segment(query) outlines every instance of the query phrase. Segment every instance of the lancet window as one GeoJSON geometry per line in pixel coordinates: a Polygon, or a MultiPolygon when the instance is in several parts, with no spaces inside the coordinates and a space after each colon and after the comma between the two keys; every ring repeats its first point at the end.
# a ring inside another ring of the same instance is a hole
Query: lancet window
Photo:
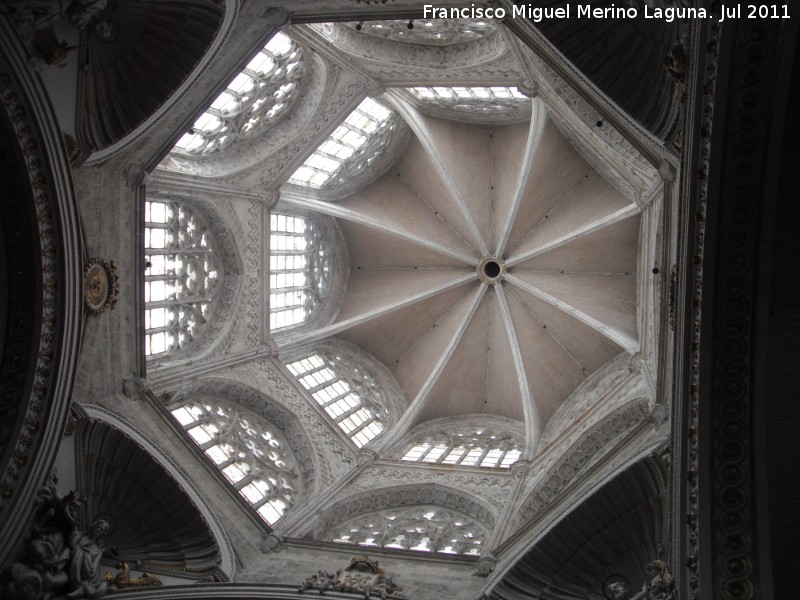
{"type": "Polygon", "coordinates": [[[467,466],[508,468],[521,457],[522,445],[511,435],[484,429],[465,429],[429,435],[414,441],[401,458],[405,461],[467,466]]]}
{"type": "Polygon", "coordinates": [[[172,151],[184,154],[203,155],[224,149],[236,140],[254,135],[277,121],[288,112],[291,105],[298,96],[299,81],[304,69],[303,51],[296,43],[283,33],[277,32],[264,47],[230,83],[211,105],[195,122],[192,128],[178,140],[172,151]]]}
{"type": "Polygon", "coordinates": [[[370,98],[365,98],[359,105],[345,120],[289,178],[289,183],[319,189],[334,182],[338,182],[361,171],[369,166],[381,155],[394,127],[396,117],[394,112],[370,98]]]}
{"type": "Polygon", "coordinates": [[[425,104],[463,113],[484,116],[507,113],[516,113],[528,104],[529,98],[523,94],[515,87],[415,87],[407,89],[412,95],[425,104]]]}
{"type": "Polygon", "coordinates": [[[223,278],[222,260],[214,239],[203,218],[183,203],[168,201],[145,201],[145,354],[149,356],[165,355],[185,349],[196,339],[208,321],[223,278]]]}
{"type": "Polygon", "coordinates": [[[275,330],[303,323],[319,308],[329,289],[332,276],[332,260],[330,248],[315,220],[302,217],[279,214],[271,214],[270,252],[270,329],[275,330]]]}
{"type": "Polygon", "coordinates": [[[183,402],[171,408],[172,415],[236,489],[253,507],[269,525],[278,521],[295,501],[300,486],[296,461],[279,429],[260,417],[229,403],[213,399],[202,399],[197,401],[183,402]]]}
{"type": "Polygon", "coordinates": [[[437,552],[447,554],[480,555],[486,535],[485,528],[477,521],[469,517],[439,506],[429,505],[419,505],[408,507],[390,508],[362,515],[334,527],[325,534],[325,539],[333,542],[430,552],[437,552]]]}
{"type": "Polygon", "coordinates": [[[362,447],[384,431],[389,413],[384,393],[372,375],[366,370],[340,354],[333,353],[329,355],[314,354],[287,364],[289,370],[314,399],[358,447],[362,447]]]}

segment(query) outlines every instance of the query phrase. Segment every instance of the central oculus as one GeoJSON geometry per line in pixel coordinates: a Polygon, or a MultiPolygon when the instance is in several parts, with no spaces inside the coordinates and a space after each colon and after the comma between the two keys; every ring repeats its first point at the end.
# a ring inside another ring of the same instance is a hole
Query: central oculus
{"type": "Polygon", "coordinates": [[[483,258],[477,266],[477,272],[480,280],[487,284],[494,285],[502,281],[506,273],[506,267],[503,259],[494,255],[490,255],[483,258]]]}

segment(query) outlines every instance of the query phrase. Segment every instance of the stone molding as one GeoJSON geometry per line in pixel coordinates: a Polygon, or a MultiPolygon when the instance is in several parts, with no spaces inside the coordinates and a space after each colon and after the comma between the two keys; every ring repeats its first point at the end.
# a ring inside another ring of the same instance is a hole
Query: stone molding
{"type": "MultiPolygon", "coordinates": [[[[41,297],[33,296],[23,301],[35,303],[39,312],[36,339],[25,341],[37,349],[21,381],[26,382],[31,377],[29,393],[19,389],[20,402],[5,456],[10,459],[0,464],[0,512],[3,516],[0,539],[18,540],[31,513],[32,501],[38,489],[47,479],[69,415],[70,399],[79,351],[83,310],[81,285],[83,268],[82,239],[68,161],[61,132],[40,77],[30,71],[26,53],[7,20],[0,16],[0,101],[9,118],[8,136],[15,136],[27,170],[20,175],[31,195],[31,208],[39,227],[37,248],[26,250],[41,257],[41,297]]],[[[0,564],[5,564],[12,547],[8,544],[0,550],[0,564]]]]}

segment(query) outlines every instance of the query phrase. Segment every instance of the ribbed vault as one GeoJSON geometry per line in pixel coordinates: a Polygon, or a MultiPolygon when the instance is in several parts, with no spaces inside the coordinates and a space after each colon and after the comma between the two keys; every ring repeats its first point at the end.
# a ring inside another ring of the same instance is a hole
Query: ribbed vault
{"type": "Polygon", "coordinates": [[[79,487],[86,500],[85,515],[89,523],[99,517],[110,523],[110,532],[106,540],[112,556],[133,564],[140,560],[148,570],[161,568],[192,573],[217,573],[220,563],[220,552],[211,530],[189,497],[170,475],[143,449],[123,433],[100,422],[84,421],[78,431],[80,438],[79,487]]]}
{"type": "Polygon", "coordinates": [[[527,457],[534,454],[544,425],[584,379],[621,352],[634,353],[639,349],[637,310],[637,264],[641,209],[609,184],[584,160],[554,124],[541,100],[533,100],[530,121],[520,124],[478,125],[441,120],[421,112],[396,97],[397,108],[415,134],[396,164],[367,187],[334,204],[287,194],[281,200],[294,209],[314,210],[337,217],[348,248],[351,275],[338,317],[329,325],[292,337],[287,347],[337,336],[367,350],[392,370],[410,405],[396,427],[382,437],[381,448],[388,448],[413,427],[430,420],[485,414],[509,418],[524,425],[527,457]]]}
{"type": "Polygon", "coordinates": [[[542,600],[605,600],[614,596],[604,595],[604,583],[612,581],[627,581],[631,590],[637,591],[646,579],[645,565],[661,557],[663,538],[663,510],[665,483],[663,468],[657,459],[646,459],[634,465],[610,481],[566,517],[513,566],[493,590],[500,600],[527,598],[542,600]]]}

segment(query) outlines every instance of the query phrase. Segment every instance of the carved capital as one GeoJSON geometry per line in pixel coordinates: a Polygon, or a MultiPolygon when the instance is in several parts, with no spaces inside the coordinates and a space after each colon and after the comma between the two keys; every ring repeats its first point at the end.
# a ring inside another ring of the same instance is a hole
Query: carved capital
{"type": "Polygon", "coordinates": [[[530,98],[534,98],[538,96],[540,90],[539,83],[532,79],[524,78],[517,87],[520,92],[526,96],[530,98]]]}
{"type": "Polygon", "coordinates": [[[677,173],[675,167],[667,161],[663,161],[659,166],[658,173],[662,180],[667,183],[671,183],[675,182],[677,173]]]}
{"type": "Polygon", "coordinates": [[[377,453],[373,451],[365,449],[361,449],[357,458],[357,468],[363,468],[372,464],[376,461],[379,457],[377,453]]]}
{"type": "Polygon", "coordinates": [[[284,548],[283,544],[286,538],[278,533],[276,530],[264,537],[258,546],[263,554],[277,553],[282,551],[284,548]]]}
{"type": "Polygon", "coordinates": [[[271,210],[276,205],[280,198],[280,190],[267,190],[269,191],[262,192],[259,196],[259,200],[267,209],[271,210]]]}
{"type": "Polygon", "coordinates": [[[269,8],[264,12],[262,16],[266,21],[267,23],[276,27],[280,27],[289,23],[291,19],[291,13],[281,8],[269,8]]]}
{"type": "Polygon", "coordinates": [[[129,377],[122,380],[122,393],[127,397],[134,400],[143,400],[152,392],[150,384],[146,379],[135,377],[129,377]]]}
{"type": "Polygon", "coordinates": [[[491,552],[484,552],[476,564],[475,569],[472,574],[473,576],[482,577],[486,577],[492,573],[496,565],[497,561],[491,552]]]}

